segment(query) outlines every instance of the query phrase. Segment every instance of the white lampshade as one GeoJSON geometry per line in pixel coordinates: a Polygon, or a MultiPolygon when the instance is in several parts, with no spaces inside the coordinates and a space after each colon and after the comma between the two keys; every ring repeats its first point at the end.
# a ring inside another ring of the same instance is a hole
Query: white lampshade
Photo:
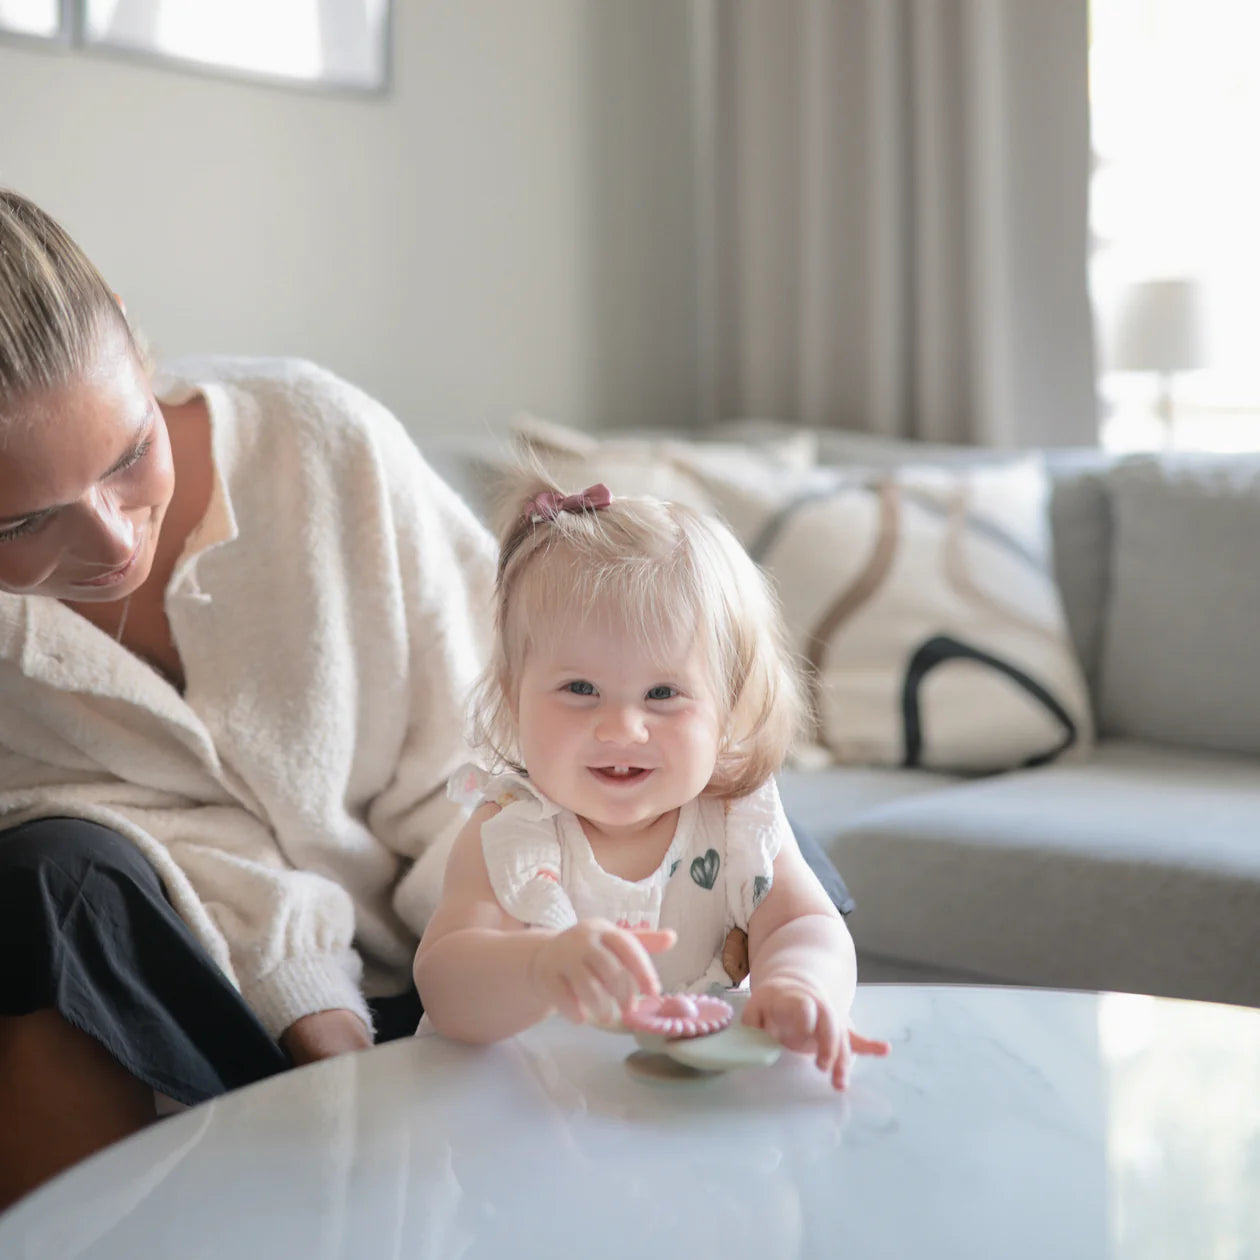
{"type": "Polygon", "coordinates": [[[1206,367],[1208,362],[1204,293],[1200,283],[1190,277],[1149,280],[1131,284],[1119,294],[1106,362],[1113,370],[1169,373],[1206,367]]]}

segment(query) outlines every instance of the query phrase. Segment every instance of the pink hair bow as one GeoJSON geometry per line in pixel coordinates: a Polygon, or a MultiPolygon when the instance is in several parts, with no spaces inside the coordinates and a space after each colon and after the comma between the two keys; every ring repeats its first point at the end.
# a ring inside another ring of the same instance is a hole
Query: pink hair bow
{"type": "Polygon", "coordinates": [[[532,524],[553,520],[563,512],[580,513],[607,508],[612,502],[612,494],[604,483],[597,483],[580,492],[570,495],[563,495],[550,491],[544,491],[530,500],[524,511],[524,518],[532,524]]]}

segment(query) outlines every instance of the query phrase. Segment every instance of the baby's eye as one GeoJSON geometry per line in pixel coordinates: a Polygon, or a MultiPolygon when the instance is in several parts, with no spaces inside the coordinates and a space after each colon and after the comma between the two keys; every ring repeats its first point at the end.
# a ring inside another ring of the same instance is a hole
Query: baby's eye
{"type": "Polygon", "coordinates": [[[649,689],[646,696],[647,699],[656,701],[665,700],[672,698],[679,694],[676,689],[669,685],[661,684],[649,689]]]}
{"type": "Polygon", "coordinates": [[[575,680],[566,684],[564,689],[573,694],[583,696],[592,696],[596,694],[596,690],[593,684],[585,680],[575,680]]]}

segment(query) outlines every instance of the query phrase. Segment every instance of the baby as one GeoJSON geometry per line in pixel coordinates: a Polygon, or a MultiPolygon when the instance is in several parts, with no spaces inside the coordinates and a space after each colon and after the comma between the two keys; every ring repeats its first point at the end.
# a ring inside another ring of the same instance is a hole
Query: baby
{"type": "Polygon", "coordinates": [[[452,793],[477,805],[454,845],[440,903],[420,944],[413,973],[426,1010],[437,1031],[461,1041],[488,1042],[511,1036],[557,1010],[573,1021],[613,1022],[643,994],[717,991],[744,978],[731,944],[745,936],[752,988],[741,1017],[791,1050],[810,1054],[838,1089],[847,1083],[854,1054],[887,1052],[849,1028],[856,981],[855,951],[845,923],[803,858],[784,815],[774,780],[802,717],[802,693],[773,598],[759,570],[724,526],[681,505],[642,498],[614,498],[602,484],[568,496],[523,471],[500,531],[495,653],[475,699],[474,735],[489,757],[490,771],[469,767],[452,780],[452,793]]]}

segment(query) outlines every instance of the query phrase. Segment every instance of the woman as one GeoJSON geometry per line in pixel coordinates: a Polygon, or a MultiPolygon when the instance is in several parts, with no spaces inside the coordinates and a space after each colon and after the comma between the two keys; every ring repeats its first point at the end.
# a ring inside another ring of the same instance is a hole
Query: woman
{"type": "MultiPolygon", "coordinates": [[[[495,565],[493,539],[425,463],[396,419],[359,391],[307,362],[216,359],[179,364],[153,379],[118,301],[82,251],[51,218],[24,197],[0,191],[0,974],[0,1209],[71,1163],[151,1122],[165,1099],[190,1105],[284,1069],[413,1032],[421,1014],[409,971],[420,932],[437,902],[446,852],[464,817],[445,797],[445,779],[464,758],[465,697],[486,656],[495,565]]],[[[848,894],[817,846],[800,836],[802,852],[843,911],[848,894]]]]}
{"type": "Polygon", "coordinates": [[[441,838],[459,822],[443,782],[460,759],[465,693],[481,664],[495,557],[490,537],[425,463],[393,416],[342,381],[306,363],[222,360],[185,364],[153,380],[116,298],[72,239],[29,200],[0,191],[0,828],[0,913],[5,945],[0,992],[0,1208],[74,1161],[149,1122],[163,1097],[188,1105],[274,1072],[413,1030],[420,1013],[408,975],[419,932],[440,888],[441,838]]]}

